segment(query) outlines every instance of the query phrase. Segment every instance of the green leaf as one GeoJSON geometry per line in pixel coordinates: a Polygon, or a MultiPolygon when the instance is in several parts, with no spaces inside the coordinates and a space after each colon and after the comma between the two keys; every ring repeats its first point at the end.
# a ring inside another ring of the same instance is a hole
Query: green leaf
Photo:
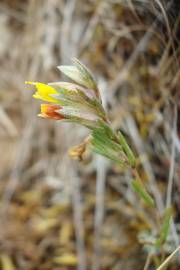
{"type": "Polygon", "coordinates": [[[86,81],[87,87],[88,87],[96,91],[97,91],[97,86],[94,78],[89,69],[81,62],[78,59],[74,58],[72,59],[75,65],[81,73],[86,81]]]}
{"type": "Polygon", "coordinates": [[[171,219],[172,217],[172,208],[166,208],[164,214],[162,227],[159,237],[156,242],[156,246],[159,247],[164,243],[166,242],[169,232],[171,219]]]}
{"type": "Polygon", "coordinates": [[[81,117],[73,115],[68,115],[64,114],[65,118],[65,120],[63,121],[68,122],[74,123],[85,126],[86,127],[91,130],[92,130],[96,127],[97,123],[97,121],[93,121],[91,120],[85,119],[81,117]]]}
{"type": "Polygon", "coordinates": [[[88,69],[78,60],[77,59],[73,59],[75,66],[58,66],[58,69],[68,77],[75,82],[87,88],[93,89],[96,92],[98,92],[96,83],[92,75],[88,69]]]}
{"type": "Polygon", "coordinates": [[[84,80],[80,72],[77,68],[78,67],[72,66],[65,66],[61,65],[63,66],[58,66],[58,69],[68,77],[74,81],[79,84],[84,85],[84,80]]]}
{"type": "Polygon", "coordinates": [[[97,153],[104,156],[113,161],[121,165],[126,163],[126,157],[123,150],[121,145],[119,144],[113,131],[107,124],[100,120],[97,121],[98,127],[94,128],[92,134],[92,141],[91,139],[92,150],[97,153]]]}
{"type": "Polygon", "coordinates": [[[148,193],[140,182],[136,179],[134,180],[133,180],[131,184],[133,189],[144,201],[148,206],[153,207],[155,206],[155,203],[153,198],[148,193]]]}
{"type": "Polygon", "coordinates": [[[98,141],[100,143],[108,148],[110,148],[112,150],[117,152],[120,151],[122,152],[122,146],[112,140],[111,140],[103,134],[98,130],[97,130],[93,132],[93,136],[94,140],[98,141]]]}
{"type": "Polygon", "coordinates": [[[116,141],[118,143],[117,137],[116,136],[114,132],[108,124],[101,120],[98,121],[98,126],[96,130],[99,130],[103,135],[104,136],[105,136],[110,139],[116,141]]]}
{"type": "Polygon", "coordinates": [[[87,120],[94,122],[95,122],[95,125],[93,126],[96,126],[97,118],[97,116],[88,112],[84,110],[81,109],[83,108],[74,108],[70,106],[65,106],[60,109],[60,113],[65,116],[68,116],[69,118],[74,117],[72,116],[78,117],[82,119],[87,120]]]}
{"type": "Polygon", "coordinates": [[[125,163],[124,161],[115,155],[113,155],[113,153],[108,151],[108,150],[101,146],[100,148],[99,146],[92,143],[92,151],[93,151],[98,154],[103,156],[120,165],[124,165],[125,163]]]}
{"type": "Polygon", "coordinates": [[[118,132],[119,138],[119,140],[127,156],[129,162],[131,166],[135,166],[136,162],[136,159],[132,151],[127,143],[125,138],[124,137],[121,132],[118,132]]]}

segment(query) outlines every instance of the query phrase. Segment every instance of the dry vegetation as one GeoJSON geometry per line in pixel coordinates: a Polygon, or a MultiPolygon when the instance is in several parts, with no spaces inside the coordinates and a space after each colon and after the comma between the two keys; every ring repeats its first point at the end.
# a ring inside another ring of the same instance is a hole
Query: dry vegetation
{"type": "MultiPolygon", "coordinates": [[[[165,256],[173,251],[178,244],[180,227],[180,168],[178,164],[180,160],[179,119],[180,108],[178,107],[180,99],[179,84],[180,80],[178,31],[180,27],[179,1],[170,1],[156,0],[152,1],[118,0],[101,1],[95,0],[25,0],[0,0],[0,7],[0,143],[0,195],[0,261],[2,270],[46,270],[85,269],[139,270],[143,269],[147,255],[138,239],[139,234],[148,229],[151,222],[151,215],[132,191],[129,184],[130,174],[87,151],[84,161],[80,163],[70,160],[67,153],[69,147],[78,143],[87,135],[88,131],[81,127],[44,120],[37,118],[38,102],[32,102],[31,92],[25,89],[24,81],[29,80],[49,82],[59,80],[60,76],[56,66],[60,64],[68,64],[71,57],[76,56],[89,66],[95,74],[102,92],[104,103],[108,111],[114,128],[123,130],[133,148],[140,156],[139,165],[142,178],[150,183],[151,190],[158,202],[159,211],[172,202],[174,209],[174,225],[172,229],[172,240],[164,249],[165,256]],[[96,221],[94,231],[94,216],[96,221]]],[[[173,270],[179,269],[177,260],[172,260],[168,269],[173,270]]],[[[160,262],[152,261],[152,269],[160,262]]]]}

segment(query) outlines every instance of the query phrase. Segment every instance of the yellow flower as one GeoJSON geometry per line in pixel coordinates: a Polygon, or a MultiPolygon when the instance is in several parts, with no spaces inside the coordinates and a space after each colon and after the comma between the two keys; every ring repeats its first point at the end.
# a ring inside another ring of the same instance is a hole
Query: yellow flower
{"type": "Polygon", "coordinates": [[[34,98],[39,99],[50,102],[55,103],[59,103],[59,100],[50,96],[50,95],[54,94],[58,94],[58,92],[52,87],[48,85],[42,83],[36,82],[30,82],[28,81],[24,83],[28,84],[35,85],[37,90],[35,94],[33,96],[34,98]]]}

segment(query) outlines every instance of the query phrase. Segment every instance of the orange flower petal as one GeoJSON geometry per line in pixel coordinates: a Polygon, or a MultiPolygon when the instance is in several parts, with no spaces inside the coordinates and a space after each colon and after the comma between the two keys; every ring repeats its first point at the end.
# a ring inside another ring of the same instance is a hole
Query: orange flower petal
{"type": "Polygon", "coordinates": [[[39,116],[46,118],[50,118],[56,120],[60,120],[64,119],[64,116],[62,115],[58,112],[57,111],[61,109],[61,106],[57,105],[47,104],[41,104],[41,114],[39,116]]]}

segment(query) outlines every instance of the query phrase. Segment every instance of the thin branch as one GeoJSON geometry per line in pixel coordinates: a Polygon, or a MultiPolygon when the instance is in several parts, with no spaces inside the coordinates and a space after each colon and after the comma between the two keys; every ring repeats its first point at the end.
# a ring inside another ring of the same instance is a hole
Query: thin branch
{"type": "Polygon", "coordinates": [[[175,162],[176,150],[175,139],[175,135],[177,131],[177,109],[175,105],[174,112],[174,119],[173,123],[172,138],[172,145],[171,158],[169,174],[167,190],[166,205],[166,207],[170,207],[171,205],[172,191],[174,175],[175,167],[175,162]]]}
{"type": "MultiPolygon", "coordinates": [[[[172,192],[174,176],[175,168],[176,149],[175,136],[177,133],[177,108],[175,105],[174,110],[174,119],[173,123],[172,138],[172,143],[171,160],[169,174],[167,190],[166,202],[166,206],[168,209],[171,205],[172,201],[172,192]]],[[[171,227],[171,231],[175,244],[178,245],[179,243],[179,238],[177,233],[176,228],[174,221],[172,221],[171,227]]]]}
{"type": "Polygon", "coordinates": [[[78,270],[85,270],[87,269],[86,258],[85,250],[84,235],[84,231],[83,212],[81,200],[80,181],[80,180],[75,171],[75,168],[73,168],[73,170],[71,178],[73,188],[72,189],[72,202],[74,218],[75,231],[76,239],[76,245],[78,256],[79,261],[78,266],[78,270]]]}
{"type": "Polygon", "coordinates": [[[151,262],[152,257],[152,253],[149,253],[146,260],[145,265],[143,270],[148,270],[149,267],[151,262]]]}
{"type": "Polygon", "coordinates": [[[94,241],[94,254],[92,270],[99,270],[100,268],[101,247],[101,234],[104,217],[104,205],[105,191],[106,171],[106,162],[104,158],[100,156],[99,158],[98,156],[97,166],[97,170],[96,189],[96,200],[95,219],[95,223],[94,228],[95,232],[94,241]]]}
{"type": "Polygon", "coordinates": [[[180,247],[179,245],[169,257],[167,257],[167,259],[156,269],[158,270],[162,270],[169,262],[178,251],[179,253],[180,247]]]}
{"type": "Polygon", "coordinates": [[[140,157],[144,157],[141,160],[143,166],[145,171],[146,172],[150,182],[150,186],[151,190],[156,202],[157,207],[160,213],[162,213],[164,208],[164,205],[161,193],[157,185],[153,171],[152,167],[146,154],[145,148],[142,140],[140,137],[136,124],[134,120],[131,116],[130,116],[126,118],[126,123],[128,128],[130,132],[129,132],[136,147],[138,153],[140,157]]]}

